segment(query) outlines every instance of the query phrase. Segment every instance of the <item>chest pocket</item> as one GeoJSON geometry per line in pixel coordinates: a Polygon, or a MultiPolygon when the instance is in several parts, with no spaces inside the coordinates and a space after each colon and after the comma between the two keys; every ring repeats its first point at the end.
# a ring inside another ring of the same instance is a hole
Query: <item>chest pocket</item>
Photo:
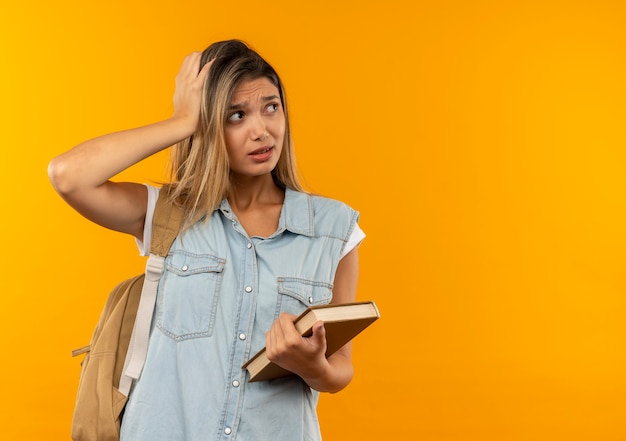
{"type": "Polygon", "coordinates": [[[157,309],[156,326],[172,339],[179,341],[194,338],[211,336],[213,332],[217,307],[220,295],[225,259],[206,254],[195,254],[182,251],[175,251],[165,260],[165,271],[160,282],[157,309]]]}
{"type": "Polygon", "coordinates": [[[278,277],[278,297],[275,318],[282,312],[298,315],[302,313],[309,306],[328,304],[332,299],[332,291],[333,285],[329,283],[294,277],[278,277]]]}

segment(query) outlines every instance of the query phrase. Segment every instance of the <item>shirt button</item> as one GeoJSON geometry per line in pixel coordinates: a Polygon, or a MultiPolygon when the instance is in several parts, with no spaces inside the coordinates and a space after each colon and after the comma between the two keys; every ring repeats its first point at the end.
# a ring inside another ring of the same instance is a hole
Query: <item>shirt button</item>
{"type": "Polygon", "coordinates": [[[248,293],[252,292],[252,287],[250,286],[246,286],[245,289],[246,292],[248,293]]]}
{"type": "Polygon", "coordinates": [[[246,334],[242,333],[240,334],[239,335],[239,339],[241,340],[245,340],[246,338],[246,334]]]}
{"type": "Polygon", "coordinates": [[[182,271],[186,271],[190,268],[186,265],[185,264],[182,268],[181,267],[182,271]]]}
{"type": "Polygon", "coordinates": [[[226,435],[230,435],[232,433],[232,429],[228,427],[227,426],[224,430],[224,432],[226,435]]]}
{"type": "Polygon", "coordinates": [[[232,383],[232,386],[236,388],[240,386],[240,382],[238,380],[234,380],[232,383]]]}
{"type": "Polygon", "coordinates": [[[252,244],[251,243],[247,243],[247,247],[248,249],[252,248],[252,244]]]}
{"type": "Polygon", "coordinates": [[[313,302],[313,298],[311,295],[308,299],[309,303],[312,304],[313,302]]]}

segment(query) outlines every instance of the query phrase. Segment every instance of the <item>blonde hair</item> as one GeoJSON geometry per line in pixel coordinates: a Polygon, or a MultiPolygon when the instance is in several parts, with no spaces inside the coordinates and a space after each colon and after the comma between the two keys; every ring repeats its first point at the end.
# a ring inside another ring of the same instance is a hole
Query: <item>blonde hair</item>
{"type": "Polygon", "coordinates": [[[229,40],[212,44],[202,54],[200,68],[210,61],[214,60],[205,83],[199,122],[195,134],[172,147],[170,157],[171,199],[182,206],[185,212],[184,229],[203,218],[208,220],[211,214],[231,192],[230,170],[224,134],[224,128],[227,117],[227,110],[235,89],[243,81],[266,77],[278,89],[285,119],[285,132],[281,155],[272,173],[275,184],[283,189],[288,188],[298,191],[303,191],[296,165],[284,88],[276,71],[256,52],[240,40],[229,40]]]}

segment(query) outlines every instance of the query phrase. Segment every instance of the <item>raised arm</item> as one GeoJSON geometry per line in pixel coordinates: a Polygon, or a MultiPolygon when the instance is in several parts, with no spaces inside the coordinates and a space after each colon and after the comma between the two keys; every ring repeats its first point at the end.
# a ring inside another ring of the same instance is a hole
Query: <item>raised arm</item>
{"type": "Polygon", "coordinates": [[[174,113],[169,119],[145,126],[102,136],[82,143],[53,159],[49,164],[48,173],[54,187],[67,203],[88,219],[105,227],[130,234],[142,239],[147,202],[147,191],[143,185],[134,183],[116,183],[110,180],[115,175],[138,162],[192,135],[197,127],[203,86],[211,63],[207,63],[199,73],[200,53],[193,53],[185,58],[176,79],[176,92],[174,96],[174,113]]]}

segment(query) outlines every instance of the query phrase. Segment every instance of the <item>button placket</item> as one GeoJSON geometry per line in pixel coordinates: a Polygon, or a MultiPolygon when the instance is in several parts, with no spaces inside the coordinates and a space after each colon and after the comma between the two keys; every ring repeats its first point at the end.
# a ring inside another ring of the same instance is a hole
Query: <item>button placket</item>
{"type": "Polygon", "coordinates": [[[241,226],[233,222],[233,228],[246,239],[241,245],[241,256],[244,261],[243,271],[241,275],[241,290],[239,295],[242,296],[239,312],[239,328],[235,336],[233,360],[237,360],[237,366],[231,370],[232,376],[229,383],[231,390],[228,401],[225,408],[226,412],[223,428],[223,438],[236,436],[238,416],[237,406],[240,401],[239,397],[245,390],[241,375],[246,375],[240,368],[249,349],[250,341],[249,335],[254,319],[254,307],[256,300],[255,296],[257,291],[256,260],[256,248],[252,240],[246,235],[241,226]]]}

